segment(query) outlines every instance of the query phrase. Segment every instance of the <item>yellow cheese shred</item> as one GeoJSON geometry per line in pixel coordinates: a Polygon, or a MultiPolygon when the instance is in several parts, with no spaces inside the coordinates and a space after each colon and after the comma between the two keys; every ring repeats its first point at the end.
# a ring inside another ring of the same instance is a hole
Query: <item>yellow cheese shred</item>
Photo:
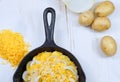
{"type": "Polygon", "coordinates": [[[28,51],[28,44],[26,43],[25,42],[23,37],[20,33],[14,32],[10,30],[6,29],[8,30],[4,30],[0,31],[0,57],[3,58],[3,59],[8,61],[11,65],[11,66],[15,67],[18,66],[18,65],[28,51]]]}

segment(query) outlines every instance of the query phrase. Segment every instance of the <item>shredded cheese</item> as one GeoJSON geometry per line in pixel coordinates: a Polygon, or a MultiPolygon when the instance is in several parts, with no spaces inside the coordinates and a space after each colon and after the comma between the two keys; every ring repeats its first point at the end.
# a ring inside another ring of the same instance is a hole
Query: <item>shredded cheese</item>
{"type": "Polygon", "coordinates": [[[10,30],[3,30],[1,31],[0,32],[0,57],[6,60],[14,67],[16,67],[20,62],[28,51],[28,44],[24,42],[24,38],[23,37],[20,33],[14,32],[10,30]]]}
{"type": "Polygon", "coordinates": [[[26,71],[23,73],[22,77],[24,81],[25,82],[78,82],[78,77],[77,68],[73,62],[66,56],[61,53],[62,52],[55,51],[53,52],[44,52],[40,53],[36,56],[34,57],[32,61],[29,61],[26,67],[26,71]]]}

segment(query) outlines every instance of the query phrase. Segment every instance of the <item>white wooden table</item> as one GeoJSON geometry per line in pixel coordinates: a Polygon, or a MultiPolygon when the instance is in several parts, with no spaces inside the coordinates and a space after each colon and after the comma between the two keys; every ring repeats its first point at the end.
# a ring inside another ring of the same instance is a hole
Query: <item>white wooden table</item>
{"type": "MultiPolygon", "coordinates": [[[[11,29],[15,31],[19,32],[23,34],[25,38],[25,40],[31,44],[30,50],[34,49],[34,48],[38,47],[44,43],[45,38],[43,20],[43,12],[45,8],[49,7],[53,7],[56,11],[56,15],[57,15],[56,19],[56,23],[54,36],[56,44],[72,52],[79,61],[85,73],[87,80],[85,81],[90,82],[120,82],[120,32],[120,22],[119,24],[120,16],[120,1],[118,0],[111,0],[115,5],[116,9],[114,13],[111,15],[109,17],[111,21],[112,25],[110,29],[104,32],[100,33],[95,32],[89,28],[86,28],[80,25],[79,26],[78,20],[79,14],[71,13],[73,12],[69,11],[61,1],[62,0],[0,0],[0,30],[5,29],[11,29]],[[99,47],[100,38],[106,35],[109,35],[113,36],[116,40],[118,45],[118,50],[115,56],[111,57],[106,57],[101,51],[99,47]]],[[[2,64],[3,59],[0,59],[0,82],[13,82],[12,79],[15,70],[12,69],[9,64],[5,65],[2,64]]],[[[103,1],[101,0],[96,0],[99,1],[103,1]]]]}

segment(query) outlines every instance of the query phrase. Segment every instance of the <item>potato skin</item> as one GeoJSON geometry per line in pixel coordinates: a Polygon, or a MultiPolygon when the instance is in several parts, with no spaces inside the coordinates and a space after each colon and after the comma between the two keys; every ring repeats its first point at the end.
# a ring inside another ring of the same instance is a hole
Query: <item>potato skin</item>
{"type": "Polygon", "coordinates": [[[114,4],[112,2],[108,1],[103,1],[105,2],[102,2],[96,6],[95,10],[95,14],[96,16],[100,16],[101,17],[110,15],[112,12],[113,14],[113,12],[115,9],[114,4]]]}
{"type": "Polygon", "coordinates": [[[104,36],[101,41],[101,48],[104,53],[108,56],[112,56],[115,55],[115,54],[117,50],[117,45],[115,40],[110,36],[104,36]]]}
{"type": "Polygon", "coordinates": [[[79,23],[84,26],[88,26],[91,25],[94,20],[94,16],[93,12],[89,11],[87,11],[82,13],[81,12],[79,19],[79,23]]]}
{"type": "Polygon", "coordinates": [[[101,32],[106,30],[110,28],[111,27],[111,23],[109,19],[106,17],[97,17],[94,21],[92,25],[92,29],[96,31],[101,32]]]}

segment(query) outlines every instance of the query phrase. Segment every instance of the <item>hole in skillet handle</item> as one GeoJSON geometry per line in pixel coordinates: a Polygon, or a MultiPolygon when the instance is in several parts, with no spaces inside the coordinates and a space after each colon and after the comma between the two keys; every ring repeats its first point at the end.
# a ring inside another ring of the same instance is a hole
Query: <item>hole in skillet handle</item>
{"type": "Polygon", "coordinates": [[[79,77],[78,82],[86,82],[86,78],[84,73],[78,61],[77,60],[71,53],[64,49],[59,47],[55,44],[53,36],[54,32],[55,18],[56,17],[55,10],[51,8],[46,8],[48,9],[45,9],[43,16],[45,30],[46,40],[44,44],[40,47],[35,49],[26,55],[26,58],[25,56],[19,65],[13,77],[13,82],[23,82],[22,75],[25,70],[26,70],[26,66],[28,62],[32,60],[32,58],[38,54],[39,53],[45,51],[56,51],[54,50],[59,51],[61,52],[67,56],[72,60],[70,61],[73,61],[77,67],[77,69],[79,77]],[[51,22],[49,25],[48,22],[47,16],[49,12],[51,15],[51,22]]]}

